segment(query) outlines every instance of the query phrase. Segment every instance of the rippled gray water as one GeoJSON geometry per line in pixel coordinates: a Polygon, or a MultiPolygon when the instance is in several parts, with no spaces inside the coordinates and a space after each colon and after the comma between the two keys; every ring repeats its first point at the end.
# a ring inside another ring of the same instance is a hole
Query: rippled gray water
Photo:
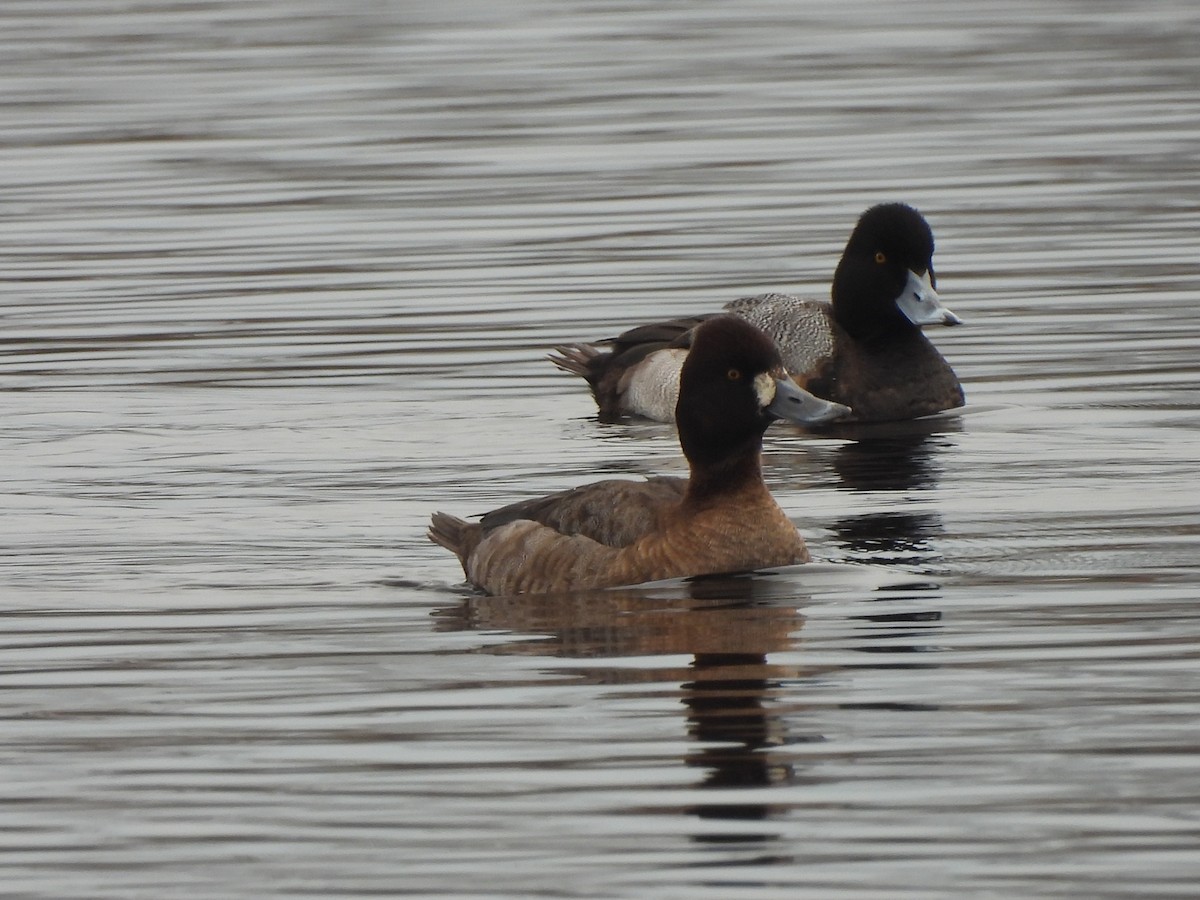
{"type": "Polygon", "coordinates": [[[1200,877],[1200,493],[1200,273],[1200,11],[1191,2],[970,4],[944,2],[510,3],[46,3],[0,5],[0,378],[3,450],[0,883],[20,897],[527,896],[662,898],[1193,897],[1200,877]],[[967,413],[926,427],[812,436],[777,426],[767,438],[768,480],[821,562],[771,575],[554,598],[480,598],[462,587],[456,562],[422,537],[433,508],[464,514],[604,475],[682,470],[670,427],[597,425],[586,393],[542,359],[549,346],[767,289],[824,294],[846,233],[866,205],[900,198],[924,209],[938,236],[939,289],[968,325],[933,336],[968,388],[967,413]]]}

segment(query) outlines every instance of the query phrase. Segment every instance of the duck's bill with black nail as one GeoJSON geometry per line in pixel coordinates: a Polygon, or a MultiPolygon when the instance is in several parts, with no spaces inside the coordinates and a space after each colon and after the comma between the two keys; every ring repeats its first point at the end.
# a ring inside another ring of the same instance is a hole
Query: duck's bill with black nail
{"type": "Polygon", "coordinates": [[[922,276],[910,270],[906,284],[895,301],[897,306],[906,318],[916,326],[935,325],[943,325],[950,326],[962,324],[962,319],[940,303],[940,299],[933,285],[931,272],[927,271],[922,276]]]}
{"type": "Polygon", "coordinates": [[[820,398],[798,387],[790,378],[777,376],[766,371],[755,376],[755,391],[761,405],[767,413],[777,418],[808,426],[826,424],[848,416],[852,410],[845,405],[820,398]]]}

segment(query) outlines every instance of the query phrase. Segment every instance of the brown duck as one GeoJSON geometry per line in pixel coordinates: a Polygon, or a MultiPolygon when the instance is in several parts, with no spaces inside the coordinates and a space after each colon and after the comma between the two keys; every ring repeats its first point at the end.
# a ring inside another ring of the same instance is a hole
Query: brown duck
{"type": "MultiPolygon", "coordinates": [[[[621,586],[677,577],[742,571],[807,562],[810,558],[802,537],[769,492],[761,471],[762,437],[767,426],[777,418],[812,422],[812,399],[788,378],[775,343],[756,327],[730,315],[707,319],[695,331],[680,378],[676,417],[680,443],[690,469],[690,478],[654,477],[644,481],[608,480],[499,508],[474,523],[440,512],[433,515],[428,538],[457,555],[470,582],[491,594],[542,593],[621,586]]],[[[831,418],[848,411],[829,403],[825,415],[831,418]]]]}

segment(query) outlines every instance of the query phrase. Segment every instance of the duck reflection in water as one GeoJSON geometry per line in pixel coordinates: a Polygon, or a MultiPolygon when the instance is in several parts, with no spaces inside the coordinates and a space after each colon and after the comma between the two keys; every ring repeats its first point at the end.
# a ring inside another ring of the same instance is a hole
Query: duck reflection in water
{"type": "MultiPolygon", "coordinates": [[[[655,587],[551,595],[469,596],[458,606],[435,612],[442,630],[503,630],[546,637],[521,637],[486,652],[594,659],[598,664],[570,671],[594,684],[677,683],[688,734],[697,744],[681,761],[705,772],[699,787],[714,789],[754,788],[796,783],[793,761],[772,757],[769,748],[821,740],[821,735],[796,733],[798,703],[788,708],[782,693],[795,694],[794,681],[815,675],[796,665],[785,666],[768,664],[768,654],[794,649],[804,618],[797,609],[812,598],[798,595],[796,581],[748,575],[706,577],[655,587]],[[610,658],[684,656],[692,657],[689,665],[606,666],[603,661],[610,658]]],[[[700,818],[737,821],[770,819],[774,808],[769,804],[732,802],[724,795],[719,803],[690,806],[687,810],[700,818]]],[[[740,831],[730,834],[703,829],[696,841],[762,842],[773,836],[740,831]]]]}
{"type": "MultiPolygon", "coordinates": [[[[820,735],[797,731],[803,703],[786,701],[796,696],[796,681],[817,675],[799,665],[770,665],[767,654],[794,650],[805,619],[796,608],[811,601],[792,580],[751,575],[705,577],[663,586],[554,595],[471,596],[455,607],[435,611],[441,630],[502,630],[521,634],[510,642],[486,648],[483,652],[593,659],[597,664],[569,670],[591,683],[612,685],[676,683],[688,734],[696,743],[681,761],[705,772],[698,786],[707,789],[749,789],[797,783],[793,760],[771,755],[771,748],[822,740],[820,735]],[[606,665],[604,660],[635,657],[655,658],[690,655],[687,666],[647,659],[647,666],[606,665]]],[[[779,810],[764,802],[740,802],[725,792],[718,801],[690,806],[686,810],[700,818],[733,821],[768,820],[779,810]]],[[[694,837],[698,841],[760,844],[774,835],[704,828],[694,837]]]]}
{"type": "MultiPolygon", "coordinates": [[[[769,750],[791,744],[822,741],[820,734],[800,735],[789,731],[786,720],[777,712],[772,712],[770,700],[781,703],[780,673],[768,666],[765,654],[703,653],[695,654],[691,668],[692,680],[682,683],[682,703],[686,707],[689,735],[700,745],[685,757],[685,764],[705,771],[700,787],[723,791],[760,788],[798,783],[794,761],[773,758],[769,750]]],[[[778,812],[765,802],[723,802],[689,806],[689,811],[702,819],[746,822],[765,821],[778,812]]],[[[733,832],[701,832],[694,837],[699,843],[763,843],[776,837],[770,833],[737,831],[733,832]]]]}
{"type": "MultiPolygon", "coordinates": [[[[481,648],[479,652],[578,659],[581,666],[556,670],[598,685],[676,685],[679,706],[691,744],[679,761],[701,772],[696,800],[681,808],[706,823],[692,835],[694,842],[730,844],[753,852],[760,863],[765,846],[782,847],[768,822],[796,814],[796,793],[771,795],[770,788],[792,787],[817,780],[802,771],[801,756],[785,748],[826,741],[820,730],[803,725],[816,714],[807,699],[805,686],[832,677],[829,663],[809,665],[797,661],[805,619],[799,609],[815,602],[811,589],[785,569],[777,573],[706,577],[633,588],[544,595],[488,596],[469,594],[459,604],[433,612],[440,631],[474,630],[512,633],[512,639],[481,648]],[[662,657],[690,656],[684,666],[662,657]],[[770,662],[771,654],[787,657],[788,662],[770,662]],[[644,664],[629,664],[629,659],[644,657],[644,664]]],[[[851,617],[850,649],[881,654],[868,668],[933,665],[927,654],[910,663],[891,654],[928,650],[922,644],[937,627],[937,613],[927,611],[937,594],[925,589],[879,589],[879,601],[900,601],[902,609],[851,617]],[[913,599],[920,601],[921,613],[911,608],[913,599]]],[[[888,698],[887,709],[917,708],[888,698]]]]}
{"type": "MultiPolygon", "coordinates": [[[[537,595],[488,596],[471,593],[457,606],[434,611],[440,630],[499,630],[542,637],[520,638],[487,650],[491,652],[579,659],[646,656],[714,654],[748,654],[759,655],[790,648],[805,619],[796,608],[810,601],[793,580],[749,574],[709,576],[636,587],[537,595]]],[[[645,670],[583,669],[588,676],[603,673],[596,683],[655,680],[666,670],[685,678],[690,668],[654,669],[655,678],[646,677],[645,670]]]]}
{"type": "Polygon", "coordinates": [[[838,447],[834,453],[832,467],[844,488],[857,494],[880,494],[886,508],[844,517],[833,522],[830,526],[846,552],[846,561],[885,565],[921,566],[941,561],[934,541],[944,530],[940,513],[921,508],[937,486],[941,473],[938,457],[951,443],[944,435],[948,429],[958,430],[958,419],[948,419],[926,427],[934,430],[921,430],[919,422],[907,423],[906,429],[894,429],[873,435],[865,434],[838,447]],[[904,499],[910,508],[896,509],[895,494],[908,494],[904,499]]]}

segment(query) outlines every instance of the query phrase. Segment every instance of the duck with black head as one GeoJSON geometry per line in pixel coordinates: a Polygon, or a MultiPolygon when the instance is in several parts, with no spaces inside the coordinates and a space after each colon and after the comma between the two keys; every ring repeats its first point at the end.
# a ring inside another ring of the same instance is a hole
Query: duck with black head
{"type": "Polygon", "coordinates": [[[841,416],[849,411],[806,394],[788,378],[775,344],[759,329],[731,315],[706,320],[694,332],[689,353],[680,373],[676,418],[680,443],[689,465],[689,478],[655,477],[642,481],[606,480],[532,500],[521,501],[486,514],[476,524],[441,512],[433,514],[428,538],[457,555],[470,582],[490,594],[544,593],[630,585],[669,578],[744,571],[809,561],[804,540],[767,489],[761,468],[762,436],[770,423],[780,418],[807,423],[841,416]]]}
{"type": "MultiPolygon", "coordinates": [[[[963,390],[953,370],[921,329],[927,325],[957,325],[962,321],[939,301],[933,264],[934,242],[931,227],[917,210],[901,202],[878,205],[864,212],[849,238],[834,275],[830,302],[773,293],[737,299],[723,309],[762,328],[778,343],[786,368],[797,384],[816,395],[854,408],[849,421],[878,422],[912,419],[960,407],[964,402],[963,390]]],[[[669,422],[674,408],[680,368],[687,355],[693,329],[710,316],[701,315],[636,327],[597,345],[579,344],[560,346],[550,358],[558,367],[586,379],[598,404],[602,421],[615,421],[629,414],[669,422]]]]}

